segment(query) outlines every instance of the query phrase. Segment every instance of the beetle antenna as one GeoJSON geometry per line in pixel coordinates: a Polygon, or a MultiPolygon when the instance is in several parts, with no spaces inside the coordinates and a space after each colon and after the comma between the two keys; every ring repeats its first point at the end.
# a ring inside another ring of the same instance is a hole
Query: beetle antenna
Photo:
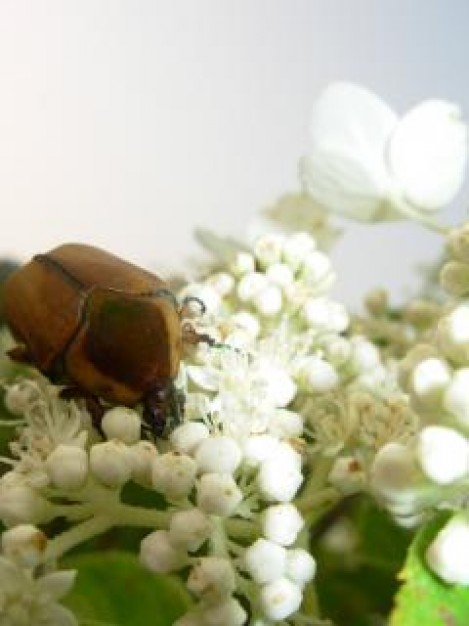
{"type": "Polygon", "coordinates": [[[199,305],[200,309],[200,315],[204,315],[207,309],[205,303],[199,297],[195,296],[186,296],[182,301],[180,308],[183,317],[185,311],[189,309],[190,304],[195,302],[199,305]]]}

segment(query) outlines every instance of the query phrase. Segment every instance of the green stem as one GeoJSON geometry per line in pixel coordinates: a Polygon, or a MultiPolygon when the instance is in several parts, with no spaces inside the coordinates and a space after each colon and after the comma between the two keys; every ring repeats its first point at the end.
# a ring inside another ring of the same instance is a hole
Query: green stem
{"type": "Polygon", "coordinates": [[[44,557],[44,561],[54,560],[59,558],[65,553],[74,547],[87,540],[110,529],[113,525],[113,520],[106,516],[95,516],[81,523],[62,533],[48,542],[47,548],[44,557]]]}
{"type": "Polygon", "coordinates": [[[324,507],[326,505],[331,505],[336,503],[340,499],[341,495],[337,489],[333,487],[327,487],[310,495],[306,494],[295,500],[295,504],[299,511],[307,514],[315,509],[324,507]]]}
{"type": "Polygon", "coordinates": [[[318,491],[322,490],[327,481],[330,471],[335,461],[333,457],[320,456],[315,461],[310,463],[311,474],[305,486],[302,491],[301,497],[308,497],[314,494],[318,491]]]}
{"type": "Polygon", "coordinates": [[[239,519],[226,519],[224,525],[224,526],[228,535],[233,538],[245,540],[248,542],[255,540],[260,535],[260,528],[255,522],[239,519]]]}

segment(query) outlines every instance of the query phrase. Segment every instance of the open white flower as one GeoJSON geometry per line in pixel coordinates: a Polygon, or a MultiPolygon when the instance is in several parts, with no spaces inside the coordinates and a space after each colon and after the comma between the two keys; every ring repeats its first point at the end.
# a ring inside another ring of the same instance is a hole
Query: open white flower
{"type": "Polygon", "coordinates": [[[32,577],[30,569],[23,569],[15,563],[7,558],[0,556],[0,623],[15,626],[29,626],[33,624],[40,624],[44,626],[77,626],[78,622],[70,611],[56,602],[70,591],[73,585],[76,572],[71,570],[67,570],[50,573],[40,577],[32,577]]]}
{"type": "Polygon", "coordinates": [[[371,92],[354,84],[338,82],[328,87],[318,99],[313,110],[310,126],[312,145],[308,155],[300,162],[300,175],[306,191],[325,208],[363,222],[374,222],[409,217],[431,223],[431,215],[452,200],[462,185],[467,157],[467,126],[462,122],[459,108],[452,103],[438,100],[428,100],[413,108],[399,120],[395,112],[371,92]]]}

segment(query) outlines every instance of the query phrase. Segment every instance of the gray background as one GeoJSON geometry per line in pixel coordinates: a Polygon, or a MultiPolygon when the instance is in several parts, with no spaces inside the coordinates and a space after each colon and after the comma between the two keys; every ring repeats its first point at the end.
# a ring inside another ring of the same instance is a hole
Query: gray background
{"type": "MultiPolygon", "coordinates": [[[[167,0],[0,0],[0,205],[2,213],[0,253],[26,257],[65,241],[76,240],[98,244],[164,273],[183,264],[196,250],[191,233],[195,225],[206,225],[222,234],[241,235],[253,215],[283,192],[297,189],[297,160],[308,147],[307,128],[310,109],[315,97],[326,84],[339,78],[359,82],[377,92],[401,113],[427,97],[440,97],[458,102],[469,117],[469,4],[466,0],[167,0]]],[[[441,242],[439,237],[411,224],[351,228],[333,256],[340,276],[336,294],[354,306],[369,287],[379,284],[388,285],[397,300],[415,287],[414,263],[436,258],[441,242]]],[[[468,186],[444,217],[452,224],[461,219],[468,207],[468,186]]]]}

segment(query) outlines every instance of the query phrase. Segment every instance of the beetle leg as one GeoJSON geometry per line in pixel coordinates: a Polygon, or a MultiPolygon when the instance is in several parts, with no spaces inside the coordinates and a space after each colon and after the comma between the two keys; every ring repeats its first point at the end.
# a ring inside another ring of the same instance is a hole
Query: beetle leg
{"type": "Polygon", "coordinates": [[[195,345],[199,343],[207,343],[211,347],[218,347],[222,345],[206,333],[198,333],[189,321],[182,325],[182,335],[183,341],[189,344],[195,345]]]}
{"type": "Polygon", "coordinates": [[[181,317],[185,317],[189,311],[189,305],[193,302],[197,303],[200,308],[200,315],[203,315],[206,311],[206,306],[204,302],[199,298],[195,296],[186,296],[182,301],[180,308],[181,317]]]}
{"type": "Polygon", "coordinates": [[[8,356],[13,360],[20,363],[31,365],[33,364],[33,360],[26,347],[24,344],[18,344],[12,348],[7,351],[8,356]]]}

